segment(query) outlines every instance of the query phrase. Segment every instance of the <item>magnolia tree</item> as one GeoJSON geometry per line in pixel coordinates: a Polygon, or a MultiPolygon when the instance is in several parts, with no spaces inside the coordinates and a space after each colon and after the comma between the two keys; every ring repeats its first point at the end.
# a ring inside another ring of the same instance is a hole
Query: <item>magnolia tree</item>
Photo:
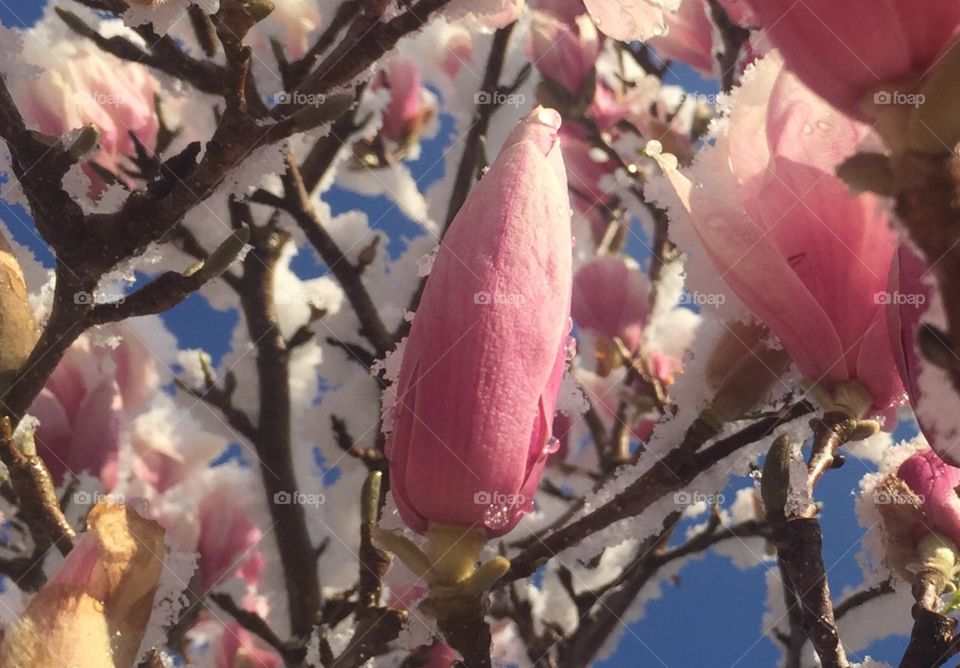
{"type": "Polygon", "coordinates": [[[586,666],[610,656],[650,599],[690,561],[715,551],[768,575],[764,633],[782,647],[782,667],[877,665],[863,651],[879,637],[900,635],[901,667],[941,666],[960,651],[952,610],[960,565],[960,161],[960,2],[944,0],[511,0],[56,0],[34,22],[0,30],[0,152],[6,224],[0,237],[0,389],[2,665],[7,667],[586,666]],[[839,594],[823,556],[821,485],[847,456],[862,460],[855,512],[865,535],[842,558],[863,570],[860,587],[839,594]],[[159,315],[171,309],[192,319],[177,331],[228,342],[223,354],[187,348],[159,315]],[[715,96],[684,90],[693,69],[714,81],[715,96]]]}

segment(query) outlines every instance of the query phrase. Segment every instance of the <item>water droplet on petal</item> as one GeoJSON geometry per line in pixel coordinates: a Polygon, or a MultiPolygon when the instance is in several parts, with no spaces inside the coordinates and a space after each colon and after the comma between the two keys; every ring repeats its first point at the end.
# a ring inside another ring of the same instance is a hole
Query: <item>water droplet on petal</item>
{"type": "Polygon", "coordinates": [[[536,117],[538,122],[553,129],[558,129],[560,125],[560,119],[559,115],[555,110],[549,109],[541,108],[536,117]]]}
{"type": "Polygon", "coordinates": [[[802,129],[802,133],[806,135],[809,135],[813,133],[813,128],[809,123],[805,123],[802,129]]]}
{"type": "Polygon", "coordinates": [[[560,448],[561,443],[560,439],[555,436],[550,436],[546,443],[544,452],[548,455],[556,453],[560,448]]]}
{"type": "Polygon", "coordinates": [[[498,531],[509,525],[515,512],[513,508],[507,504],[493,504],[484,512],[483,523],[489,530],[498,531]]]}
{"type": "Polygon", "coordinates": [[[577,353],[577,344],[575,338],[571,337],[568,337],[565,346],[565,357],[567,362],[572,361],[576,357],[577,353]]]}
{"type": "Polygon", "coordinates": [[[825,121],[821,120],[816,123],[818,128],[822,131],[827,131],[831,130],[833,126],[829,123],[825,121]]]}

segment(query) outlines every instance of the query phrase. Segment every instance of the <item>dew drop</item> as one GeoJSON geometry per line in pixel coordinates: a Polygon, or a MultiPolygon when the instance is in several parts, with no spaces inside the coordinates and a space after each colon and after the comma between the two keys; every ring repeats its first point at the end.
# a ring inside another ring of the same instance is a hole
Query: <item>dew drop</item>
{"type": "Polygon", "coordinates": [[[813,128],[809,123],[805,123],[802,129],[803,134],[808,135],[812,134],[813,132],[813,128]]]}
{"type": "Polygon", "coordinates": [[[489,530],[497,531],[504,528],[509,525],[514,513],[514,509],[507,504],[491,504],[491,506],[484,512],[483,523],[489,530]]]}
{"type": "Polygon", "coordinates": [[[560,439],[555,436],[550,436],[546,443],[544,451],[545,454],[548,455],[556,453],[560,448],[561,443],[560,439]]]}
{"type": "Polygon", "coordinates": [[[565,355],[566,361],[570,362],[576,357],[577,353],[577,348],[576,339],[573,337],[568,337],[565,346],[565,355]]]}
{"type": "Polygon", "coordinates": [[[659,155],[663,152],[663,147],[661,142],[657,140],[651,140],[647,142],[645,149],[646,152],[651,155],[659,155]]]}
{"type": "Polygon", "coordinates": [[[541,109],[537,115],[537,121],[544,125],[555,129],[559,127],[559,118],[556,111],[549,109],[541,109]]]}
{"type": "Polygon", "coordinates": [[[818,128],[822,131],[828,131],[832,129],[832,125],[825,121],[821,120],[816,123],[818,128]]]}

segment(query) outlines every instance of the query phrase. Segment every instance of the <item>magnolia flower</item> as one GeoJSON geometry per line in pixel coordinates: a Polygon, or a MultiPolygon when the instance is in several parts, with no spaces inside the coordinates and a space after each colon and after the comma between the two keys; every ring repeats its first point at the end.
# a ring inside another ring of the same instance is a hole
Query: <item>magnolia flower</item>
{"type": "MultiPolygon", "coordinates": [[[[920,4],[912,0],[845,0],[839,3],[835,0],[746,0],[755,14],[756,20],[783,55],[789,68],[813,90],[846,113],[862,117],[864,105],[873,101],[870,92],[884,84],[904,82],[922,77],[941,57],[958,35],[960,27],[960,4],[953,0],[927,0],[920,4]]],[[[890,91],[877,92],[879,104],[893,103],[890,91]]]]}
{"type": "Polygon", "coordinates": [[[546,79],[559,85],[574,100],[578,100],[582,95],[586,94],[592,97],[593,90],[584,91],[584,86],[592,81],[591,76],[599,53],[600,41],[593,23],[585,16],[578,17],[572,27],[547,12],[536,12],[533,17],[528,48],[530,58],[540,72],[546,79]]]}
{"type": "Polygon", "coordinates": [[[666,34],[651,38],[648,43],[656,49],[658,53],[667,58],[678,60],[709,76],[713,76],[715,60],[713,52],[713,37],[715,28],[708,14],[707,4],[706,0],[682,0],[678,11],[674,14],[667,14],[665,19],[668,30],[666,34]]]}
{"type": "Polygon", "coordinates": [[[649,298],[650,284],[646,274],[622,258],[615,256],[604,256],[586,264],[577,271],[573,283],[573,294],[571,312],[574,320],[579,326],[609,339],[619,337],[630,352],[636,352],[640,344],[650,308],[649,298]]]}
{"type": "MultiPolygon", "coordinates": [[[[125,169],[132,166],[128,158],[135,154],[135,143],[129,133],[134,133],[150,152],[155,148],[159,124],[155,111],[155,97],[160,87],[146,66],[121,60],[85,40],[62,40],[50,46],[43,62],[35,63],[43,69],[38,78],[18,80],[13,87],[12,94],[26,120],[41,132],[56,136],[93,124],[99,129],[99,149],[93,157],[94,162],[126,181],[125,169]]],[[[94,195],[102,186],[102,180],[95,173],[88,171],[94,185],[94,195]]]]}
{"type": "Polygon", "coordinates": [[[857,384],[866,390],[865,402],[877,412],[901,400],[902,386],[894,363],[879,295],[884,292],[896,238],[882,204],[872,195],[851,196],[833,171],[838,162],[854,151],[869,129],[840,115],[782,68],[773,55],[754,70],[737,93],[725,123],[717,135],[715,147],[704,151],[686,179],[667,158],[659,158],[682,206],[675,209],[680,224],[688,224],[724,281],[780,340],[806,378],[830,392],[857,384]]]}
{"type": "Polygon", "coordinates": [[[232,577],[238,577],[248,585],[255,586],[259,583],[265,564],[263,555],[257,548],[263,536],[263,532],[251,517],[249,501],[245,493],[252,483],[250,470],[230,465],[223,465],[201,471],[193,480],[189,480],[168,491],[163,501],[156,503],[159,521],[167,530],[180,549],[198,554],[195,589],[201,595],[232,577]],[[185,505],[181,502],[185,498],[191,501],[185,505]]]}
{"type": "Polygon", "coordinates": [[[583,0],[585,7],[600,31],[612,38],[620,40],[645,40],[664,33],[667,28],[667,16],[678,9],[681,0],[583,0]]]}
{"type": "Polygon", "coordinates": [[[67,473],[90,472],[99,478],[106,489],[112,489],[117,481],[117,466],[121,435],[132,418],[142,410],[151,394],[157,391],[160,377],[152,351],[133,333],[123,337],[116,347],[96,343],[89,335],[82,336],[65,354],[30,409],[30,413],[41,421],[35,436],[39,453],[47,465],[55,481],[59,484],[67,473]]]}
{"type": "Polygon", "coordinates": [[[253,549],[260,543],[263,534],[260,528],[250,520],[242,502],[236,498],[237,489],[225,484],[211,490],[200,503],[198,513],[199,524],[197,582],[200,591],[207,592],[227,576],[236,575],[252,585],[258,584],[264,565],[263,556],[253,549]]]}
{"type": "Polygon", "coordinates": [[[157,523],[143,518],[130,508],[103,502],[92,509],[87,518],[89,529],[84,533],[54,576],[30,601],[25,612],[12,628],[7,629],[0,652],[0,663],[4,666],[30,666],[34,668],[89,668],[122,667],[134,665],[151,612],[164,561],[164,532],[157,523]]]}
{"type": "Polygon", "coordinates": [[[894,257],[890,273],[889,288],[883,296],[887,307],[887,323],[897,365],[919,425],[931,448],[945,461],[953,465],[960,464],[960,441],[954,419],[943,419],[944,401],[955,402],[955,396],[950,392],[944,397],[932,397],[921,388],[921,375],[942,373],[931,364],[919,350],[918,336],[922,319],[929,314],[938,297],[933,289],[926,262],[907,244],[902,244],[894,257]]]}
{"type": "Polygon", "coordinates": [[[571,236],[565,172],[557,138],[561,120],[555,110],[537,109],[514,129],[488,173],[469,195],[440,246],[404,351],[387,445],[393,494],[405,523],[422,534],[433,524],[484,527],[491,537],[510,531],[530,505],[550,447],[551,429],[566,353],[571,283],[571,236]]]}

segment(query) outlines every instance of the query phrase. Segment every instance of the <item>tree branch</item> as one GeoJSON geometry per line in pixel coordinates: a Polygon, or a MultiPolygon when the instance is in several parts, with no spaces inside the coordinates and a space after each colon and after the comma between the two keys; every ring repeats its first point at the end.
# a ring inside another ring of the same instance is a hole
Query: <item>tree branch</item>
{"type": "Polygon", "coordinates": [[[764,437],[777,427],[792,421],[812,411],[813,407],[804,401],[783,409],[775,415],[758,420],[739,432],[717,442],[704,450],[691,451],[683,447],[674,448],[611,500],[592,512],[567,525],[527,548],[512,560],[511,570],[501,582],[506,582],[531,575],[541,563],[596,532],[618,521],[640,514],[653,503],[667,494],[675,492],[691,482],[700,474],[737,450],[764,437]]]}

